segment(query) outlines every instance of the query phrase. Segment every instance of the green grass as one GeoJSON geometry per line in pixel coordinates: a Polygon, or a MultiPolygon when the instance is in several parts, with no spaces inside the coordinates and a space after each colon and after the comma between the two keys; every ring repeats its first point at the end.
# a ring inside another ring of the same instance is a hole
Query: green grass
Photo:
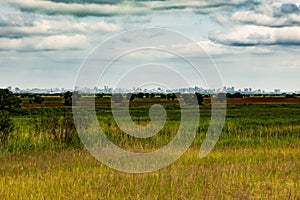
{"type": "MultiPolygon", "coordinates": [[[[241,105],[229,105],[227,109],[227,115],[222,134],[216,146],[222,147],[233,146],[282,145],[291,144],[298,144],[300,139],[300,104],[289,104],[285,105],[277,104],[254,105],[245,106],[241,105]]],[[[9,151],[40,150],[51,150],[69,148],[83,148],[83,146],[77,138],[68,144],[53,139],[58,133],[68,129],[64,121],[71,117],[72,111],[70,107],[46,107],[44,108],[33,107],[29,108],[23,108],[13,113],[12,119],[15,125],[15,131],[11,133],[6,147],[1,147],[9,151]]],[[[106,106],[102,106],[96,107],[99,123],[105,134],[116,144],[124,148],[142,147],[144,149],[157,149],[169,143],[176,136],[180,123],[181,111],[178,105],[171,103],[164,105],[167,111],[167,120],[165,126],[156,136],[145,139],[140,139],[129,136],[121,130],[119,128],[113,119],[110,107],[106,106]]],[[[200,112],[201,118],[199,124],[199,128],[194,143],[195,146],[200,146],[202,143],[210,123],[210,105],[205,105],[200,107],[200,112]]],[[[143,125],[147,125],[150,119],[148,113],[150,106],[132,106],[130,110],[131,117],[136,124],[143,125]]],[[[69,129],[75,129],[69,123],[69,129]]],[[[187,110],[183,110],[182,112],[190,112],[187,110]]]]}
{"type": "Polygon", "coordinates": [[[193,148],[172,165],[158,171],[146,174],[129,174],[110,169],[91,157],[89,153],[84,150],[72,150],[57,152],[44,152],[25,154],[17,156],[3,155],[0,159],[0,198],[5,199],[129,199],[257,199],[298,199],[300,195],[300,171],[299,164],[300,146],[280,146],[274,147],[217,148],[202,160],[197,157],[198,149],[193,148]]]}
{"type": "MultiPolygon", "coordinates": [[[[110,169],[99,162],[86,151],[78,138],[74,136],[74,140],[67,142],[55,139],[54,135],[65,131],[70,125],[66,126],[71,112],[71,107],[47,107],[43,108],[31,107],[16,111],[11,115],[16,128],[10,136],[7,144],[1,146],[0,154],[0,199],[7,199],[300,199],[300,105],[295,103],[282,104],[274,103],[264,104],[228,105],[226,120],[222,134],[215,148],[205,159],[198,159],[198,153],[210,122],[210,105],[200,106],[201,118],[197,134],[194,142],[189,150],[175,163],[161,170],[146,174],[129,174],[110,169]]],[[[164,105],[167,111],[167,121],[163,129],[155,137],[144,139],[139,139],[128,136],[118,128],[113,119],[110,108],[106,106],[96,107],[99,122],[105,133],[115,144],[130,151],[141,152],[158,149],[167,144],[173,139],[177,132],[180,121],[180,110],[176,104],[171,103],[164,105]]],[[[149,122],[148,110],[151,106],[131,106],[130,111],[132,118],[136,124],[145,125],[149,122]]]]}

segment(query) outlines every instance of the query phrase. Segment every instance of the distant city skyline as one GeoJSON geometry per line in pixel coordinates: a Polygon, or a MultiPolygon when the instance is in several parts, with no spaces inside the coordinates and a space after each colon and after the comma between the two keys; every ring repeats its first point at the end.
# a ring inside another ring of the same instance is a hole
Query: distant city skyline
{"type": "Polygon", "coordinates": [[[140,92],[147,93],[177,93],[175,92],[184,93],[196,93],[196,92],[205,94],[214,93],[219,93],[223,92],[228,93],[233,93],[256,94],[272,94],[293,93],[300,94],[300,90],[292,91],[284,91],[279,88],[275,88],[272,90],[266,90],[258,88],[237,88],[233,86],[229,87],[224,86],[224,87],[217,90],[208,88],[202,88],[197,86],[188,88],[183,88],[169,89],[171,90],[160,88],[142,88],[138,87],[130,88],[114,88],[107,86],[102,87],[86,88],[77,89],[75,88],[17,88],[10,86],[7,87],[0,87],[1,88],[6,88],[15,93],[38,93],[49,94],[64,93],[68,91],[79,91],[89,93],[136,93],[140,92]]]}

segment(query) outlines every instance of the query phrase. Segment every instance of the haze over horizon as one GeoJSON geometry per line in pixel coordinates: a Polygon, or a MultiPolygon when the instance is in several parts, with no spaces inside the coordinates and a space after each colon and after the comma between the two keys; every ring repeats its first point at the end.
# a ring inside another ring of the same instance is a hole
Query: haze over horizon
{"type": "MultiPolygon", "coordinates": [[[[300,59],[298,59],[300,50],[300,0],[231,0],[227,1],[215,0],[211,1],[175,0],[166,1],[162,0],[137,0],[133,1],[121,0],[116,1],[98,0],[8,0],[0,3],[0,87],[12,86],[22,88],[73,88],[77,72],[84,60],[95,46],[107,39],[122,32],[137,28],[150,27],[157,27],[170,29],[182,33],[200,45],[217,67],[223,80],[224,86],[239,88],[248,88],[270,90],[278,88],[284,91],[300,91],[300,59]]],[[[191,77],[194,86],[204,87],[195,80],[191,77]]],[[[193,51],[187,43],[184,48],[193,51]]],[[[106,85],[112,85],[108,81],[106,85]]]]}

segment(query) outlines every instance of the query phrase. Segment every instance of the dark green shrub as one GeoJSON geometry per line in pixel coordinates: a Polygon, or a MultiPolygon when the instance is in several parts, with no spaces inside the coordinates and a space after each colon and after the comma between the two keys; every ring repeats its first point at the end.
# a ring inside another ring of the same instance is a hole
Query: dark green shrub
{"type": "Polygon", "coordinates": [[[2,144],[6,144],[10,133],[14,131],[14,126],[13,122],[10,117],[9,112],[2,110],[0,110],[0,139],[2,144]]]}
{"type": "Polygon", "coordinates": [[[188,105],[198,105],[198,103],[196,95],[192,94],[182,94],[183,101],[188,105]]]}
{"type": "Polygon", "coordinates": [[[40,104],[44,102],[44,98],[42,96],[38,95],[34,95],[34,100],[33,101],[38,104],[40,104]]]}
{"type": "Polygon", "coordinates": [[[0,110],[8,109],[13,108],[18,108],[20,107],[21,99],[16,96],[10,91],[7,89],[0,89],[0,110]]]}
{"type": "Polygon", "coordinates": [[[123,97],[122,94],[118,93],[117,94],[113,94],[112,97],[112,101],[116,103],[121,103],[123,101],[123,97]]]}

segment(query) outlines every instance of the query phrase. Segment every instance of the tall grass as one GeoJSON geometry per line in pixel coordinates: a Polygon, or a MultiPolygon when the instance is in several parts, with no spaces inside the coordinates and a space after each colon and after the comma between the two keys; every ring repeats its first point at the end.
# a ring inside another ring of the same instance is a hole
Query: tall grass
{"type": "Polygon", "coordinates": [[[20,112],[14,113],[12,118],[15,126],[14,130],[9,136],[7,144],[4,146],[2,143],[1,149],[5,151],[22,153],[23,151],[42,150],[59,150],[67,148],[82,148],[83,146],[77,134],[73,120],[72,114],[70,109],[62,108],[28,108],[20,112]]]}
{"type": "MultiPolygon", "coordinates": [[[[161,170],[145,174],[129,174],[110,169],[99,162],[86,151],[75,133],[71,118],[71,108],[28,108],[16,111],[12,115],[12,119],[15,126],[14,130],[9,136],[6,144],[1,146],[0,157],[0,199],[300,199],[300,124],[300,108],[299,104],[275,105],[257,105],[229,105],[227,112],[227,117],[221,137],[214,150],[203,159],[199,159],[198,152],[210,123],[210,109],[208,105],[200,107],[201,118],[195,140],[192,146],[181,158],[171,165],[161,170]]],[[[166,105],[168,119],[164,127],[156,136],[145,139],[139,139],[129,136],[118,127],[113,119],[110,108],[105,106],[96,108],[99,124],[107,136],[116,144],[131,151],[144,152],[155,150],[165,145],[175,137],[180,123],[180,112],[177,105],[166,105]]],[[[149,123],[148,106],[130,108],[130,112],[135,123],[142,125],[149,123]]]]}
{"type": "Polygon", "coordinates": [[[98,162],[85,151],[72,150],[57,152],[43,152],[26,154],[10,157],[0,157],[0,199],[128,199],[300,199],[300,177],[299,158],[300,150],[299,146],[275,147],[262,147],[217,148],[204,159],[198,159],[198,149],[191,149],[182,157],[172,165],[158,171],[146,174],[128,174],[111,169],[98,162]]]}
{"type": "MultiPolygon", "coordinates": [[[[227,111],[227,115],[222,134],[217,145],[223,147],[229,146],[274,145],[299,144],[300,138],[300,106],[297,104],[277,105],[250,105],[246,106],[240,105],[229,105],[227,111]]],[[[83,148],[74,126],[71,108],[65,107],[60,107],[36,108],[25,108],[14,113],[12,117],[15,127],[14,131],[9,135],[8,141],[5,147],[2,145],[3,148],[9,151],[44,150],[48,149],[83,148]]],[[[131,149],[137,148],[142,151],[157,149],[167,144],[176,136],[180,123],[181,111],[178,105],[174,104],[165,105],[167,112],[167,121],[163,128],[158,134],[153,137],[144,139],[135,138],[123,132],[117,125],[113,118],[110,107],[104,106],[96,107],[99,123],[106,136],[116,144],[124,148],[131,149]]],[[[197,146],[201,145],[205,136],[210,123],[210,106],[200,106],[200,113],[201,117],[198,130],[193,145],[197,146]]],[[[130,113],[134,123],[144,126],[151,122],[148,113],[150,106],[130,107],[130,113]]],[[[181,112],[189,112],[187,109],[181,112]]]]}

